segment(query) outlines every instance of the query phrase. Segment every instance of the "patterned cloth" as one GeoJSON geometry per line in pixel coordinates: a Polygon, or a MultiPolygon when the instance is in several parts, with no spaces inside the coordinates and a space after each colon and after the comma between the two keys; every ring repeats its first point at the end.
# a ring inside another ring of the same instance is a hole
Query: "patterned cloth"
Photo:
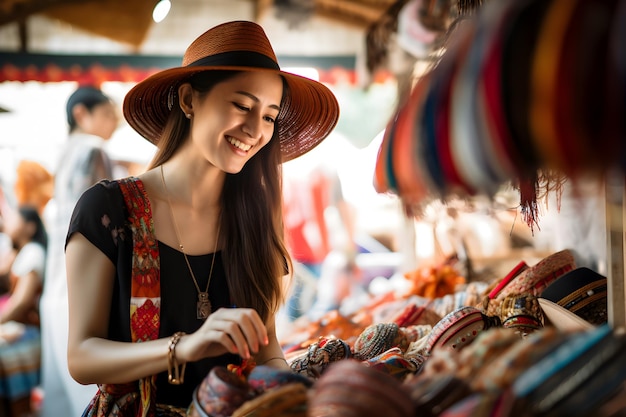
{"type": "Polygon", "coordinates": [[[400,348],[394,347],[373,358],[372,358],[362,362],[370,367],[395,377],[400,380],[412,373],[418,373],[421,368],[421,365],[425,362],[426,358],[420,355],[415,355],[409,359],[405,356],[400,348]]]}
{"type": "Polygon", "coordinates": [[[213,367],[194,393],[193,404],[193,410],[202,416],[223,417],[231,416],[237,408],[247,401],[253,398],[254,392],[247,382],[246,378],[228,370],[227,367],[213,367]]]}
{"type": "Polygon", "coordinates": [[[504,286],[497,294],[490,294],[489,300],[486,303],[486,315],[498,315],[501,303],[507,296],[514,295],[528,294],[538,296],[553,282],[563,275],[571,271],[576,268],[575,260],[572,252],[566,249],[552,254],[546,257],[531,267],[525,269],[504,286]]]}
{"type": "Polygon", "coordinates": [[[17,340],[11,343],[0,343],[0,400],[7,409],[0,408],[0,415],[17,415],[15,408],[21,403],[27,405],[30,398],[31,390],[40,383],[40,369],[41,341],[39,328],[32,326],[26,326],[23,335],[17,340]]]}
{"type": "Polygon", "coordinates": [[[409,343],[401,332],[399,326],[394,323],[378,323],[369,326],[361,333],[355,342],[353,348],[355,358],[362,360],[368,360],[377,356],[394,347],[400,347],[403,351],[407,348],[409,343]]]}
{"type": "Polygon", "coordinates": [[[482,313],[481,310],[471,306],[465,306],[451,312],[436,324],[428,336],[424,352],[427,356],[431,355],[434,350],[441,348],[460,350],[471,343],[481,332],[493,327],[497,327],[501,325],[499,317],[489,317],[482,313]]]}
{"type": "Polygon", "coordinates": [[[351,416],[368,417],[409,417],[414,416],[414,407],[408,394],[400,381],[387,373],[371,368],[364,363],[353,359],[345,359],[334,364],[320,378],[309,392],[309,416],[341,417],[351,416]]]}
{"type": "Polygon", "coordinates": [[[257,393],[261,393],[277,387],[293,383],[298,383],[308,388],[313,384],[314,380],[304,375],[290,371],[279,369],[264,365],[255,366],[250,373],[247,380],[251,388],[257,393]]]}
{"type": "MultiPolygon", "coordinates": [[[[159,338],[160,281],[158,248],[152,220],[141,182],[130,179],[120,180],[120,187],[124,195],[128,210],[134,245],[132,267],[132,277],[130,312],[132,342],[142,342],[159,338]]],[[[84,412],[83,416],[90,417],[154,416],[156,415],[156,399],[155,376],[140,379],[138,383],[120,384],[100,384],[98,392],[84,412]]]]}
{"type": "Polygon", "coordinates": [[[318,342],[311,344],[308,349],[307,353],[293,360],[290,365],[291,369],[295,372],[313,378],[319,378],[332,363],[352,357],[351,347],[341,339],[325,338],[321,338],[318,342]]]}

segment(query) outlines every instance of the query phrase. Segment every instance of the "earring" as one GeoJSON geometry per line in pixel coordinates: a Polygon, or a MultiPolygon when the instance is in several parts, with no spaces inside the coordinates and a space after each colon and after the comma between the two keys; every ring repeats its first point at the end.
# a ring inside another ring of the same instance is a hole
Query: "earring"
{"type": "Polygon", "coordinates": [[[174,101],[175,101],[176,91],[173,86],[171,86],[168,92],[167,105],[169,110],[171,111],[173,107],[174,101]]]}
{"type": "Polygon", "coordinates": [[[192,115],[191,113],[187,113],[185,114],[186,118],[191,119],[192,115]]]}

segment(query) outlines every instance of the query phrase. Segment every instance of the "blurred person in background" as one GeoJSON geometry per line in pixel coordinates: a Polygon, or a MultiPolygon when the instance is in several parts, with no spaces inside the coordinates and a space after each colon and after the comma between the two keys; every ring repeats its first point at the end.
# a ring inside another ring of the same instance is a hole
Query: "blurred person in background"
{"type": "Polygon", "coordinates": [[[11,240],[15,254],[9,273],[11,280],[9,293],[0,297],[0,324],[12,321],[39,326],[39,298],[43,286],[47,246],[48,240],[46,229],[36,207],[32,206],[19,206],[17,216],[12,216],[11,221],[3,223],[3,231],[11,240]]]}
{"type": "Polygon", "coordinates": [[[2,232],[10,238],[14,253],[10,254],[9,283],[9,290],[0,297],[0,383],[3,389],[0,393],[1,415],[16,416],[30,415],[31,409],[30,404],[31,392],[40,384],[41,350],[39,300],[43,285],[46,260],[47,233],[37,208],[33,206],[20,206],[14,215],[3,216],[2,232]]]}
{"type": "Polygon", "coordinates": [[[355,260],[358,250],[355,240],[355,208],[344,199],[340,179],[333,167],[318,162],[311,168],[304,166],[285,166],[283,182],[284,220],[287,245],[294,262],[294,280],[286,306],[286,312],[290,321],[294,321],[301,316],[314,310],[316,315],[337,308],[350,291],[351,282],[359,273],[355,260]],[[323,271],[330,276],[332,283],[321,288],[323,271]],[[331,220],[331,210],[337,215],[331,220]]]}
{"type": "Polygon", "coordinates": [[[50,233],[50,242],[46,270],[46,279],[41,300],[42,319],[41,323],[43,348],[42,357],[42,384],[44,397],[41,417],[79,416],[98,388],[94,385],[81,385],[70,376],[67,364],[68,314],[67,286],[64,247],[65,239],[74,207],[80,195],[93,184],[102,179],[113,179],[112,162],[103,147],[106,141],[110,139],[118,126],[119,120],[118,111],[112,99],[96,88],[88,86],[82,86],[70,95],[66,107],[67,120],[69,127],[69,137],[59,159],[55,174],[54,194],[45,211],[45,220],[50,233]]]}
{"type": "Polygon", "coordinates": [[[16,255],[11,239],[4,231],[4,224],[11,219],[15,211],[6,193],[4,182],[0,180],[0,295],[7,293],[9,290],[9,273],[14,259],[16,255]]]}

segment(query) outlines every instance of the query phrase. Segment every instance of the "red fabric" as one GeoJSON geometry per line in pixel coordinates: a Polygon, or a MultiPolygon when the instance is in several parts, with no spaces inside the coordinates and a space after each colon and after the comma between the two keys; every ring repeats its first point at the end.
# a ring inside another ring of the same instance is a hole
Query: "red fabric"
{"type": "MultiPolygon", "coordinates": [[[[134,252],[133,257],[133,278],[131,290],[130,316],[131,324],[131,334],[133,342],[142,342],[158,338],[160,319],[160,293],[159,254],[152,221],[150,207],[141,181],[128,178],[120,181],[120,188],[124,196],[130,214],[129,219],[133,233],[134,252]],[[137,305],[136,300],[143,300],[142,305],[137,305]],[[153,303],[153,299],[158,300],[158,304],[153,303]]],[[[156,376],[150,376],[135,382],[124,384],[99,384],[99,391],[91,401],[83,415],[87,417],[124,417],[129,416],[154,417],[156,413],[156,376]]]]}
{"type": "Polygon", "coordinates": [[[293,179],[286,179],[284,186],[284,215],[286,238],[290,252],[296,261],[303,263],[321,263],[329,252],[330,248],[329,236],[324,216],[324,212],[330,203],[331,179],[320,170],[316,170],[303,178],[293,179]]]}

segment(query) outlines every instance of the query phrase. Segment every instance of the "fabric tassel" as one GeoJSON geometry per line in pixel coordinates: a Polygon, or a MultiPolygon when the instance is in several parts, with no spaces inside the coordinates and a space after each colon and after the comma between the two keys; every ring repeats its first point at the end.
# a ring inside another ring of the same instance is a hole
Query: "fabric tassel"
{"type": "Polygon", "coordinates": [[[520,178],[518,184],[520,196],[520,212],[525,223],[530,227],[532,235],[534,236],[534,228],[536,225],[539,230],[538,219],[538,214],[537,193],[539,185],[537,173],[534,173],[527,178],[520,178]]]}

